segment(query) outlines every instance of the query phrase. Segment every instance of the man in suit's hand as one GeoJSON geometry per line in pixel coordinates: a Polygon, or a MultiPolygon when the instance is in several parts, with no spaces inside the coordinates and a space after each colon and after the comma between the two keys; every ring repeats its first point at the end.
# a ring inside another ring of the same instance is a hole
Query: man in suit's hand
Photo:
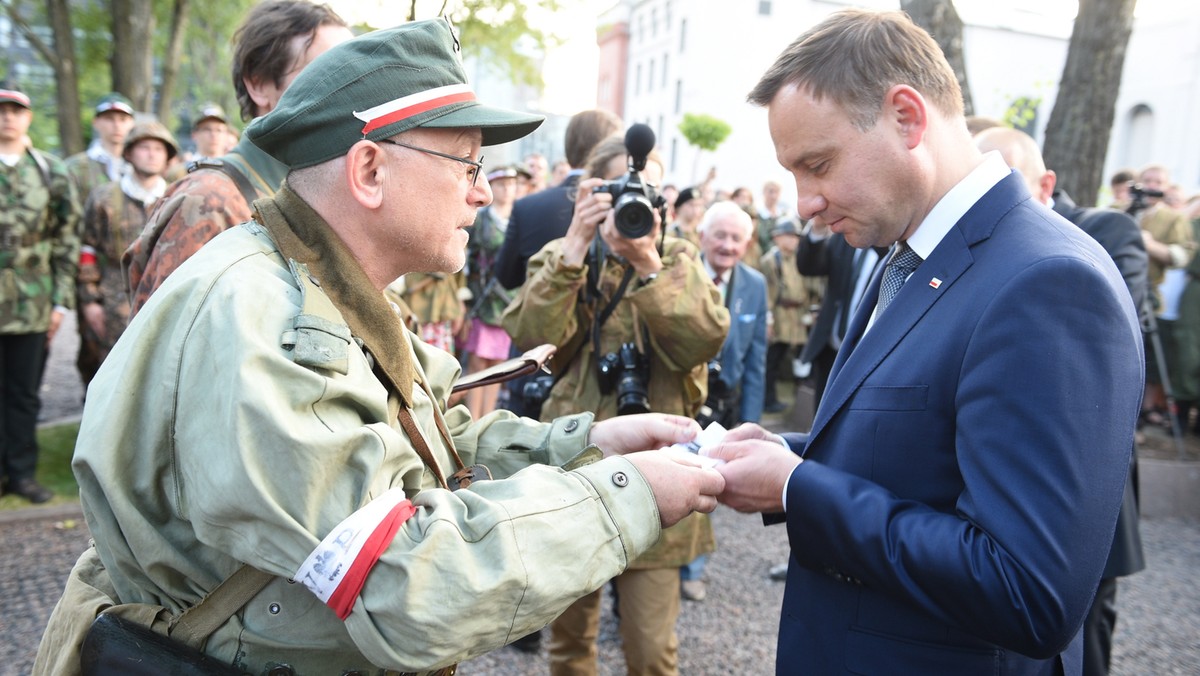
{"type": "Polygon", "coordinates": [[[756,512],[775,513],[784,511],[783,492],[788,478],[802,459],[790,450],[781,437],[755,424],[744,424],[730,431],[718,445],[705,449],[706,456],[724,461],[715,468],[725,479],[725,490],[717,497],[720,502],[742,512],[756,512]]]}

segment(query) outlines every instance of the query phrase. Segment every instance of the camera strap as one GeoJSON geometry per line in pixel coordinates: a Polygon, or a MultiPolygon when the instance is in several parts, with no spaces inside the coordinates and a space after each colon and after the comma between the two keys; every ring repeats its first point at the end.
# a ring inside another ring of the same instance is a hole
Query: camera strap
{"type": "MultiPolygon", "coordinates": [[[[635,274],[633,267],[629,266],[625,271],[619,284],[612,297],[602,311],[595,316],[592,325],[593,354],[599,359],[600,355],[600,332],[601,328],[615,310],[617,305],[623,297],[628,286],[635,274]]],[[[593,241],[593,258],[592,263],[589,267],[589,282],[588,286],[589,304],[593,304],[600,299],[599,281],[600,277],[599,268],[604,255],[603,250],[593,241]],[[592,270],[596,270],[594,275],[592,270]]]]}

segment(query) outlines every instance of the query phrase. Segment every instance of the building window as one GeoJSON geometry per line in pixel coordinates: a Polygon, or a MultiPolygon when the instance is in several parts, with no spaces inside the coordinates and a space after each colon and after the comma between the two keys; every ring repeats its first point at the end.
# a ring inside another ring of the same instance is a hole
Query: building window
{"type": "Polygon", "coordinates": [[[670,167],[669,171],[673,176],[676,171],[678,138],[672,137],[670,145],[670,167]]]}
{"type": "Polygon", "coordinates": [[[771,0],[760,0],[758,4],[758,11],[759,15],[764,16],[770,16],[772,9],[772,4],[771,0]]]}
{"type": "Polygon", "coordinates": [[[651,30],[651,36],[656,36],[658,29],[658,23],[657,8],[652,8],[650,16],[651,30]]]}
{"type": "Polygon", "coordinates": [[[681,113],[682,95],[682,83],[681,79],[676,80],[675,93],[674,113],[677,115],[681,113]]]}
{"type": "Polygon", "coordinates": [[[1141,167],[1153,161],[1152,151],[1155,134],[1155,116],[1153,111],[1147,104],[1138,104],[1133,107],[1128,116],[1126,124],[1125,142],[1123,147],[1121,165],[1126,166],[1141,167]]]}
{"type": "Polygon", "coordinates": [[[655,71],[655,60],[651,58],[648,65],[647,76],[647,91],[650,92],[654,90],[654,80],[653,82],[655,71]]]}
{"type": "Polygon", "coordinates": [[[664,5],[664,12],[665,30],[670,31],[672,15],[671,11],[672,9],[670,0],[668,0],[664,5]]]}
{"type": "Polygon", "coordinates": [[[661,79],[662,85],[664,89],[669,86],[668,71],[668,61],[669,57],[668,54],[664,53],[662,61],[662,68],[661,79]]]}
{"type": "Polygon", "coordinates": [[[684,52],[686,48],[687,32],[687,19],[685,18],[681,20],[680,31],[679,52],[684,52]]]}
{"type": "Polygon", "coordinates": [[[640,93],[641,89],[642,73],[642,65],[638,64],[636,68],[635,81],[634,91],[635,95],[640,93]]]}
{"type": "Polygon", "coordinates": [[[660,114],[658,117],[656,133],[657,138],[663,138],[664,122],[664,117],[660,114]]]}

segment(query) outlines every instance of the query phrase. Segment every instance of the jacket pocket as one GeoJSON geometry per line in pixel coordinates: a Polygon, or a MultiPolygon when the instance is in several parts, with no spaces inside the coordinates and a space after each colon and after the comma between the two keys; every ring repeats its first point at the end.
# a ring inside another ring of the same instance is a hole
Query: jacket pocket
{"type": "Polygon", "coordinates": [[[851,629],[846,636],[846,666],[848,671],[855,674],[871,675],[918,674],[981,676],[1000,673],[1004,655],[1001,651],[940,644],[912,640],[901,637],[851,629]]]}

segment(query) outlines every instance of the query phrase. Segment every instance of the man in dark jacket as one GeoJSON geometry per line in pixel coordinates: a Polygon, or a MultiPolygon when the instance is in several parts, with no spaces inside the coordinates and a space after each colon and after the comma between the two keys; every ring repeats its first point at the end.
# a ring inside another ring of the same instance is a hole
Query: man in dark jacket
{"type": "MultiPolygon", "coordinates": [[[[1098,242],[1112,258],[1123,278],[1138,309],[1144,311],[1147,288],[1148,262],[1140,228],[1131,216],[1113,208],[1079,208],[1064,191],[1055,190],[1056,173],[1046,168],[1038,146],[1026,133],[1009,128],[992,128],[975,136],[977,146],[983,151],[998,150],[1012,168],[1022,175],[1035,199],[1047,204],[1098,242]]],[[[1102,676],[1108,673],[1113,635],[1117,615],[1115,603],[1118,577],[1132,574],[1144,569],[1145,565],[1138,526],[1137,479],[1137,457],[1135,448],[1112,546],[1096,596],[1085,620],[1084,633],[1084,676],[1102,676]]]]}

